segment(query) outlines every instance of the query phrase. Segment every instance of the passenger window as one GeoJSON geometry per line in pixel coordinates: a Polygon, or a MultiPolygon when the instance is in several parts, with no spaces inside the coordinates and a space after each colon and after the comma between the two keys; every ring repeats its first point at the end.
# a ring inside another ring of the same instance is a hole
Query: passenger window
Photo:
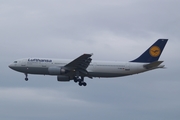
{"type": "Polygon", "coordinates": [[[17,61],[14,61],[14,63],[17,63],[17,61]]]}

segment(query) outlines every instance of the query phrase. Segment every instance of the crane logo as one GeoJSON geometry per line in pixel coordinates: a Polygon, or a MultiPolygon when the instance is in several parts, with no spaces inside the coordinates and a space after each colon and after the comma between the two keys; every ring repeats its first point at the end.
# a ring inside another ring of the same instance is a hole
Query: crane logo
{"type": "Polygon", "coordinates": [[[158,57],[160,55],[161,51],[159,47],[157,46],[152,46],[149,51],[150,55],[153,57],[158,57]]]}

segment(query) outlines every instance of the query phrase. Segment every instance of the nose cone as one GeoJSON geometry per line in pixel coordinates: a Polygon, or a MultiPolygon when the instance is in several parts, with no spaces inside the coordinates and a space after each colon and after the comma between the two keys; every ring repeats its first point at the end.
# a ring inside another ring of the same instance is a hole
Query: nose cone
{"type": "Polygon", "coordinates": [[[14,65],[12,64],[11,63],[8,67],[12,69],[13,69],[14,65]]]}

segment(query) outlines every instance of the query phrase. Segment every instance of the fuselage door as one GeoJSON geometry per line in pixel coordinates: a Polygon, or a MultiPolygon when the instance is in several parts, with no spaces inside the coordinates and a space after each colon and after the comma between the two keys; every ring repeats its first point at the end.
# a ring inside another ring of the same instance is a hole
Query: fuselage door
{"type": "Polygon", "coordinates": [[[20,62],[21,66],[25,67],[26,65],[26,61],[25,60],[21,60],[20,62]]]}

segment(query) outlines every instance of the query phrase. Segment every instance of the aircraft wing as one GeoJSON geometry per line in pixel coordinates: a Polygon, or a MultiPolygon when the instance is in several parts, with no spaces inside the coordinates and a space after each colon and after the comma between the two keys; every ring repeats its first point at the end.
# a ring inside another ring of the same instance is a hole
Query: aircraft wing
{"type": "Polygon", "coordinates": [[[84,54],[82,55],[71,62],[65,65],[64,67],[72,69],[80,68],[81,69],[86,69],[89,65],[92,59],[90,57],[93,55],[91,54],[84,54]]]}
{"type": "Polygon", "coordinates": [[[94,54],[84,54],[80,56],[74,60],[64,66],[65,69],[67,70],[74,71],[78,71],[79,73],[87,75],[88,73],[86,69],[89,65],[91,63],[92,59],[90,57],[94,54]]]}

